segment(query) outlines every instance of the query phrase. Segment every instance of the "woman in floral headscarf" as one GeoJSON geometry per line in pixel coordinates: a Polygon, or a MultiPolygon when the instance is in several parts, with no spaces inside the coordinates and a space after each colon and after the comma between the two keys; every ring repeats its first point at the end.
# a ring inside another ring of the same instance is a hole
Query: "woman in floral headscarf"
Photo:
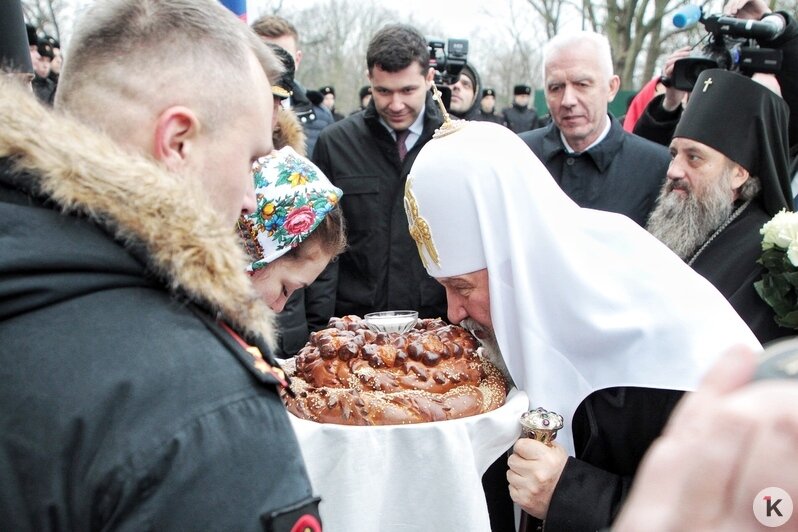
{"type": "Polygon", "coordinates": [[[332,259],[345,249],[344,223],[338,204],[342,194],[312,162],[296,153],[291,147],[285,147],[258,160],[253,170],[257,203],[256,211],[239,219],[239,230],[244,240],[245,247],[252,260],[248,267],[257,290],[273,311],[280,312],[293,291],[311,284],[332,259]]]}

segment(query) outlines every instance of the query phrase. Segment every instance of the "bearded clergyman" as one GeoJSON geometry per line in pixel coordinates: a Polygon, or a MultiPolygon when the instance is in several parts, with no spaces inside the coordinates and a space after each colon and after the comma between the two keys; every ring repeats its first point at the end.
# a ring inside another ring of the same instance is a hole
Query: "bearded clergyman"
{"type": "Polygon", "coordinates": [[[782,209],[792,210],[788,165],[788,107],[782,98],[758,82],[739,74],[712,68],[701,73],[690,96],[689,104],[676,128],[670,147],[671,161],[665,182],[646,228],[708,280],[725,296],[762,343],[791,334],[791,330],[779,327],[774,320],[774,312],[756,293],[753,283],[761,278],[762,266],[756,262],[762,252],[760,227],[782,209]]]}

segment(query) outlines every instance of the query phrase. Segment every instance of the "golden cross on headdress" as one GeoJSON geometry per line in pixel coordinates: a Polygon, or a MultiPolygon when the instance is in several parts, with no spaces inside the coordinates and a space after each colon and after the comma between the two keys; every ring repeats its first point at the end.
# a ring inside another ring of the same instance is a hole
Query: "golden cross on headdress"
{"type": "Polygon", "coordinates": [[[710,77],[711,78],[707,78],[704,82],[703,92],[707,92],[707,90],[711,84],[713,84],[712,78],[710,77]]]}
{"type": "Polygon", "coordinates": [[[433,99],[437,102],[443,117],[443,124],[433,133],[433,138],[439,138],[458,130],[465,125],[465,120],[451,120],[449,113],[448,113],[442,100],[442,96],[436,85],[433,84],[432,89],[433,95],[433,99]]]}
{"type": "Polygon", "coordinates": [[[437,250],[432,239],[431,230],[428,223],[424,218],[420,216],[416,199],[411,190],[412,177],[408,176],[405,187],[405,192],[404,203],[409,225],[409,232],[411,236],[417,244],[418,252],[424,266],[427,268],[428,264],[426,257],[428,255],[434,264],[440,268],[440,262],[437,250]]]}

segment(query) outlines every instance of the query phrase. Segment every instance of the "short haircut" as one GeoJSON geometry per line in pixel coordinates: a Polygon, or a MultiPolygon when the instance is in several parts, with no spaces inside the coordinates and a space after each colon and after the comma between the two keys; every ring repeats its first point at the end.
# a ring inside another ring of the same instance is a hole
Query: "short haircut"
{"type": "Polygon", "coordinates": [[[583,31],[570,32],[558,34],[546,43],[543,52],[543,79],[546,80],[546,69],[551,57],[561,50],[569,48],[581,47],[581,49],[589,50],[591,54],[591,59],[595,59],[601,68],[602,72],[608,81],[614,74],[614,69],[610,44],[606,36],[600,34],[592,31],[582,30],[583,31]]]}
{"type": "Polygon", "coordinates": [[[105,0],[94,4],[83,16],[75,30],[59,84],[55,104],[91,125],[112,133],[125,134],[125,127],[135,127],[135,122],[159,109],[172,105],[186,105],[196,112],[207,131],[222,122],[231,105],[231,88],[252,83],[252,58],[257,59],[270,81],[276,80],[282,70],[280,63],[250,29],[216,0],[105,0]]]}
{"type": "Polygon", "coordinates": [[[265,38],[279,38],[285,36],[292,36],[298,45],[299,39],[299,35],[295,26],[287,20],[277,15],[264,15],[253,22],[251,26],[252,30],[259,36],[265,38]]]}
{"type": "Polygon", "coordinates": [[[383,27],[373,36],[368,46],[366,59],[369,73],[371,73],[375,65],[388,72],[397,72],[403,70],[415,62],[419,64],[424,74],[429,67],[429,46],[424,36],[417,30],[411,26],[404,24],[391,24],[383,27]]]}

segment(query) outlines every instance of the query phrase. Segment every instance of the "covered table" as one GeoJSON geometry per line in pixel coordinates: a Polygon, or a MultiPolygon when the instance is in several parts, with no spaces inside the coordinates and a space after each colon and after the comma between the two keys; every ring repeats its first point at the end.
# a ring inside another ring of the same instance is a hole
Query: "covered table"
{"type": "Polygon", "coordinates": [[[289,415],[300,444],[314,491],[322,500],[320,508],[325,532],[373,532],[449,530],[487,532],[490,526],[481,477],[494,461],[511,447],[520,434],[519,418],[530,406],[525,392],[512,389],[503,407],[484,414],[455,420],[408,425],[376,426],[370,427],[321,424],[289,415]]]}

